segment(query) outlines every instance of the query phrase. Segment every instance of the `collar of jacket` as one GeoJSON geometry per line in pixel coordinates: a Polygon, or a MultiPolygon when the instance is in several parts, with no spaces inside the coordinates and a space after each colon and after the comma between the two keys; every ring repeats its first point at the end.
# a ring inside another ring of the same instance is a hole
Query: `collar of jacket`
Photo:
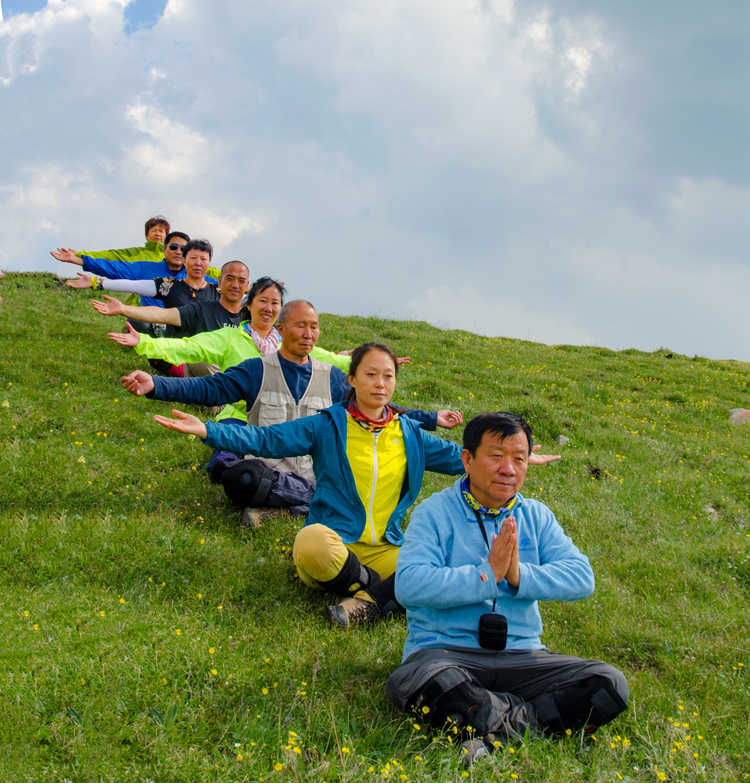
{"type": "MultiPolygon", "coordinates": [[[[462,495],[461,486],[462,476],[455,481],[453,486],[458,496],[459,502],[464,509],[466,518],[472,522],[476,522],[476,517],[473,511],[466,502],[462,495]]],[[[516,511],[524,505],[524,497],[519,491],[516,495],[516,502],[512,509],[501,515],[498,515],[497,520],[499,524],[508,516],[514,515],[516,511]]],[[[494,522],[493,519],[483,517],[485,522],[494,522]]]]}
{"type": "MultiPolygon", "coordinates": [[[[330,416],[334,423],[338,434],[342,442],[346,444],[346,422],[348,399],[335,403],[330,407],[319,412],[319,414],[326,414],[330,416]]],[[[419,423],[411,419],[407,416],[400,416],[399,420],[401,423],[405,438],[415,434],[421,428],[419,423]],[[412,430],[407,437],[406,433],[407,429],[412,430]]],[[[409,456],[409,451],[407,446],[407,459],[409,456]]]]}

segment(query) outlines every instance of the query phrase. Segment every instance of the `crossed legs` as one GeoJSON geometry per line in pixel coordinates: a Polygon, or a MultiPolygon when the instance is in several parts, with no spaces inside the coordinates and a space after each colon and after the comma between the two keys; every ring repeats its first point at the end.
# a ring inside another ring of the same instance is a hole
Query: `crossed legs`
{"type": "Polygon", "coordinates": [[[420,708],[434,727],[443,727],[448,716],[459,729],[470,725],[480,737],[491,733],[506,740],[519,739],[528,731],[531,736],[542,736],[587,726],[598,726],[609,722],[625,709],[629,694],[627,682],[623,674],[607,663],[551,653],[547,650],[509,650],[500,652],[470,648],[427,648],[414,653],[388,680],[385,693],[394,704],[404,710],[420,708]]]}

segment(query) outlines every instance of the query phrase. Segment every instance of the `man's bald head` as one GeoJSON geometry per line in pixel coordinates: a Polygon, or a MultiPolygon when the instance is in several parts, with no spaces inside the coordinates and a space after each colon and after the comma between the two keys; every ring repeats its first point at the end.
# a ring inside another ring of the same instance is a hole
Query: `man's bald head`
{"type": "Polygon", "coordinates": [[[282,341],[278,352],[284,359],[300,364],[306,364],[310,353],[313,349],[320,335],[320,331],[317,313],[313,305],[305,300],[298,299],[291,301],[284,305],[280,312],[277,327],[282,341]]]}
{"type": "Polygon", "coordinates": [[[292,317],[293,311],[300,307],[306,309],[306,310],[311,309],[317,314],[313,305],[309,301],[301,299],[296,299],[290,301],[283,306],[279,313],[278,320],[278,324],[284,324],[292,317]]]}

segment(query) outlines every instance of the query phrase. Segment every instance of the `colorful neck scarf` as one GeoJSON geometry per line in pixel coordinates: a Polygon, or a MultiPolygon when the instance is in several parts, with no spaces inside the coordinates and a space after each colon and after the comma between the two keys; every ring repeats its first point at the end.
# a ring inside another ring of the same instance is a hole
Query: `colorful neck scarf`
{"type": "Polygon", "coordinates": [[[384,409],[385,415],[383,419],[379,421],[375,421],[366,416],[359,408],[355,397],[348,402],[347,411],[361,427],[374,433],[378,433],[384,429],[394,418],[394,412],[389,405],[385,405],[384,409]]]}
{"type": "Polygon", "coordinates": [[[276,328],[272,327],[271,331],[267,337],[263,338],[258,334],[249,321],[243,323],[243,327],[250,336],[254,344],[262,356],[277,352],[279,348],[280,338],[276,328]]]}
{"type": "Polygon", "coordinates": [[[516,502],[516,496],[512,497],[505,506],[497,509],[490,509],[480,505],[470,491],[468,474],[463,476],[461,483],[461,493],[467,505],[484,516],[494,520],[501,515],[512,509],[516,502]]]}

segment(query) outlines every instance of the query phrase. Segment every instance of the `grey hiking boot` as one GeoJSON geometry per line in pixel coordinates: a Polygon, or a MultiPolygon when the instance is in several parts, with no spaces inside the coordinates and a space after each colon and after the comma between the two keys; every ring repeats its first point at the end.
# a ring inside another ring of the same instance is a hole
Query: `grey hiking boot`
{"type": "Polygon", "coordinates": [[[351,625],[363,624],[376,620],[383,615],[376,603],[346,596],[337,598],[335,604],[328,607],[328,615],[331,623],[335,626],[339,626],[348,629],[351,625]]]}
{"type": "Polygon", "coordinates": [[[480,759],[489,755],[502,745],[497,736],[493,734],[488,734],[483,737],[480,737],[463,742],[461,746],[461,764],[464,766],[470,766],[480,759]]]}
{"type": "Polygon", "coordinates": [[[243,511],[240,522],[240,526],[255,530],[259,529],[266,520],[272,517],[283,515],[284,509],[246,507],[243,511]]]}

